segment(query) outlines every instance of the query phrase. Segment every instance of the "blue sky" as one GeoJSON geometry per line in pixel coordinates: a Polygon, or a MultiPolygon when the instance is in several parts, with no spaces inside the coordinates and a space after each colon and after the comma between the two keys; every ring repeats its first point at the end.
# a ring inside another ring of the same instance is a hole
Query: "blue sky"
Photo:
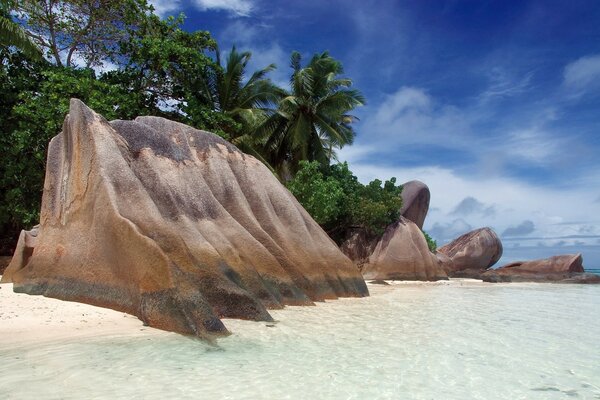
{"type": "Polygon", "coordinates": [[[339,151],[339,158],[346,161],[362,182],[394,176],[401,182],[419,178],[431,188],[432,201],[425,227],[440,245],[469,230],[490,225],[502,238],[505,250],[502,262],[582,251],[585,267],[600,267],[600,37],[600,1],[434,1],[379,1],[357,0],[339,1],[189,0],[153,0],[153,4],[162,15],[186,13],[186,29],[210,31],[224,51],[236,44],[239,49],[253,51],[253,69],[275,63],[279,67],[270,78],[285,85],[289,76],[289,54],[296,49],[307,59],[314,53],[327,50],[344,64],[345,72],[366,97],[369,104],[355,111],[358,118],[356,143],[339,151]]]}

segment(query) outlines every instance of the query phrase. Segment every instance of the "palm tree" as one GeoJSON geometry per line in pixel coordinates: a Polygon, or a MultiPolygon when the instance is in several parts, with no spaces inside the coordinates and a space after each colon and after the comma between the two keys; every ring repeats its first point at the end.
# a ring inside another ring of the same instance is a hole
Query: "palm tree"
{"type": "Polygon", "coordinates": [[[200,85],[197,95],[214,110],[223,113],[236,123],[236,126],[223,127],[232,142],[242,150],[251,154],[266,162],[255,148],[256,143],[253,134],[256,127],[262,123],[284,92],[265,76],[277,67],[273,64],[254,72],[246,81],[246,69],[251,57],[251,53],[247,51],[239,53],[234,45],[227,57],[226,64],[222,66],[220,53],[218,48],[216,54],[217,68],[200,78],[200,85]]]}
{"type": "Polygon", "coordinates": [[[15,5],[13,0],[0,0],[0,46],[14,46],[23,52],[26,56],[37,60],[41,60],[41,51],[29,37],[20,25],[12,21],[10,17],[10,11],[14,9],[15,5]]]}
{"type": "Polygon", "coordinates": [[[258,136],[267,138],[262,151],[283,180],[288,179],[297,171],[299,160],[318,161],[326,167],[335,156],[334,148],[340,148],[353,142],[355,134],[351,124],[358,119],[349,113],[356,107],[365,104],[364,98],[360,92],[350,88],[353,82],[349,79],[338,77],[344,72],[341,63],[333,58],[326,52],[314,55],[307,67],[301,67],[301,56],[297,51],[291,54],[291,65],[293,72],[290,82],[291,90],[279,101],[278,108],[257,130],[258,136]]]}

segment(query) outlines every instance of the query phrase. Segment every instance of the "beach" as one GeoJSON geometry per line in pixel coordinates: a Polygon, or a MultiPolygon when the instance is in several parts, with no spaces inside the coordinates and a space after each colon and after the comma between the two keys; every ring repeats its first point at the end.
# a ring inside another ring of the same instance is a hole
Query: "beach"
{"type": "Polygon", "coordinates": [[[0,284],[0,341],[16,345],[57,341],[116,335],[136,335],[140,333],[162,335],[168,333],[155,329],[144,327],[141,321],[136,317],[113,310],[80,303],[63,301],[42,296],[34,296],[18,293],[13,293],[13,284],[0,284]]]}
{"type": "Polygon", "coordinates": [[[509,398],[550,399],[576,398],[595,399],[600,397],[600,351],[598,347],[600,288],[596,285],[492,284],[466,280],[433,282],[401,282],[390,285],[368,285],[372,296],[365,298],[347,298],[319,303],[314,307],[291,307],[271,311],[275,323],[225,319],[224,323],[233,335],[219,340],[216,347],[195,339],[146,327],[136,318],[118,312],[36,296],[10,293],[9,284],[1,287],[0,363],[7,372],[0,376],[0,398],[24,399],[42,396],[46,399],[139,399],[216,397],[230,399],[296,399],[317,398],[340,399],[432,399],[505,399],[509,398]]]}

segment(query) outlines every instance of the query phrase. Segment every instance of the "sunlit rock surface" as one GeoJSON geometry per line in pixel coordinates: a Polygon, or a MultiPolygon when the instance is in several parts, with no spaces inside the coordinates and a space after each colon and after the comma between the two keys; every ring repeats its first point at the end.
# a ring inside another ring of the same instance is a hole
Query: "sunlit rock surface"
{"type": "Polygon", "coordinates": [[[226,317],[259,320],[271,320],[267,308],[280,308],[284,305],[309,305],[316,301],[346,296],[363,296],[369,293],[359,271],[264,165],[215,135],[158,117],[140,117],[133,121],[107,121],[77,100],[72,100],[62,133],[52,139],[49,149],[39,230],[33,248],[28,233],[23,233],[16,253],[2,280],[12,281],[16,291],[99,305],[135,315],[152,327],[203,337],[228,333],[219,318],[226,317]]]}
{"type": "Polygon", "coordinates": [[[530,261],[521,261],[508,264],[496,269],[491,269],[482,274],[482,279],[491,282],[520,282],[524,281],[539,282],[589,283],[600,283],[600,277],[596,275],[585,273],[583,265],[583,258],[581,254],[570,254],[555,256],[549,258],[530,261]]]}
{"type": "Polygon", "coordinates": [[[488,268],[492,266],[501,258],[503,249],[502,244],[498,236],[492,229],[485,227],[467,233],[459,237],[448,244],[437,249],[437,252],[449,257],[452,263],[445,262],[444,265],[449,276],[474,277],[488,268]]]}
{"type": "Polygon", "coordinates": [[[401,216],[399,221],[389,226],[378,243],[370,257],[368,263],[364,265],[362,272],[365,279],[382,280],[420,280],[425,281],[447,279],[447,275],[438,259],[429,249],[423,234],[417,225],[401,216]]]}

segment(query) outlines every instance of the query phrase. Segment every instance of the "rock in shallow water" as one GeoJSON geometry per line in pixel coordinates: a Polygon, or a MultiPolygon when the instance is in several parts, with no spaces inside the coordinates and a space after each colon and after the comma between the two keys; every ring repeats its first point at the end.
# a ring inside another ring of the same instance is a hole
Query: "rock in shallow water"
{"type": "Polygon", "coordinates": [[[3,277],[3,282],[12,281],[17,291],[98,305],[133,314],[152,327],[203,337],[227,333],[220,317],[271,320],[266,308],[279,308],[286,304],[303,305],[340,296],[364,296],[369,294],[359,271],[264,165],[215,135],[158,117],[139,117],[134,121],[116,121],[109,123],[78,100],[73,100],[62,133],[52,139],[49,148],[39,231],[35,248],[29,257],[15,257],[3,277]]]}
{"type": "Polygon", "coordinates": [[[600,277],[596,275],[585,273],[583,266],[583,259],[581,254],[571,254],[549,257],[551,258],[529,261],[521,261],[508,264],[496,269],[492,269],[487,271],[481,275],[481,279],[491,282],[550,282],[573,283],[600,283],[600,277]]]}
{"type": "Polygon", "coordinates": [[[483,271],[492,266],[501,258],[503,249],[501,241],[492,229],[485,227],[467,233],[459,237],[448,244],[437,249],[438,253],[443,254],[451,259],[452,263],[445,263],[444,266],[449,276],[453,277],[458,271],[469,270],[473,272],[477,270],[483,271]]]}

